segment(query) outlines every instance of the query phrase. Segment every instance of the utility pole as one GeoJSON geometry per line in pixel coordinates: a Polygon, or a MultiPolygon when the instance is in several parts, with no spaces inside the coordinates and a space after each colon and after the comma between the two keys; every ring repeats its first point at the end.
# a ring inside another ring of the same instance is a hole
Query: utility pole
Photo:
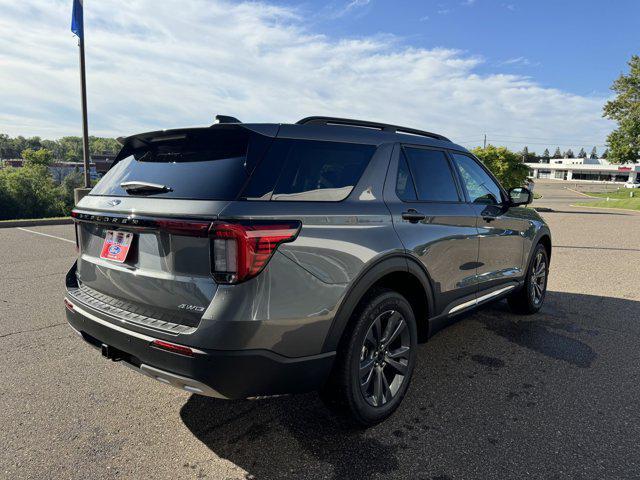
{"type": "Polygon", "coordinates": [[[486,143],[487,137],[485,132],[484,137],[483,149],[486,149],[486,143]]]}

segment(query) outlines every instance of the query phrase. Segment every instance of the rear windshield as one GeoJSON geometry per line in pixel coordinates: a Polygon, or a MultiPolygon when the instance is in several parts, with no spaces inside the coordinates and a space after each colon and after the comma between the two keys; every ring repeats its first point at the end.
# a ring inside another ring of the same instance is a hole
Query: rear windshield
{"type": "Polygon", "coordinates": [[[111,168],[91,191],[91,195],[126,196],[150,195],[154,198],[169,198],[215,200],[232,200],[237,197],[258,160],[270,142],[270,138],[240,128],[220,130],[199,131],[171,136],[162,136],[157,139],[152,139],[144,146],[131,151],[129,155],[122,159],[111,168]],[[167,187],[166,191],[161,190],[139,192],[127,191],[120,185],[125,182],[143,182],[167,187]]]}

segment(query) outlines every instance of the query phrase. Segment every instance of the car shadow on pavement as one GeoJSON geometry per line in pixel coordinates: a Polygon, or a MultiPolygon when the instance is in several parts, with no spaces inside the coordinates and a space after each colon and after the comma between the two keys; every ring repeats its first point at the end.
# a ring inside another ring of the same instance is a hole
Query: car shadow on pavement
{"type": "MultiPolygon", "coordinates": [[[[607,432],[616,412],[599,410],[621,408],[597,402],[599,417],[587,418],[592,392],[577,387],[571,392],[557,385],[574,384],[587,385],[599,378],[592,367],[616,354],[612,351],[599,352],[601,336],[620,329],[630,328],[640,334],[640,301],[549,291],[543,311],[530,317],[511,314],[504,300],[462,317],[420,347],[418,362],[411,387],[399,410],[383,424],[366,430],[354,428],[329,412],[315,393],[255,401],[226,401],[192,395],[181,409],[181,418],[190,431],[214,453],[245,470],[249,479],[302,478],[367,479],[374,477],[444,479],[464,477],[481,478],[518,478],[530,474],[549,478],[555,475],[558,462],[557,449],[546,444],[556,441],[565,421],[575,430],[557,447],[582,456],[585,452],[584,432],[574,426],[587,423],[593,431],[607,432]],[[518,454],[521,443],[541,440],[541,445],[527,447],[527,455],[518,454]],[[496,466],[509,464],[509,472],[495,470],[496,466]],[[580,414],[574,405],[583,401],[580,414]],[[535,430],[529,423],[534,418],[535,430]]],[[[606,442],[597,442],[588,453],[588,458],[602,458],[608,456],[606,442]]],[[[575,467],[577,473],[590,466],[588,459],[575,467]]],[[[571,478],[572,465],[563,465],[563,472],[571,478]]]]}

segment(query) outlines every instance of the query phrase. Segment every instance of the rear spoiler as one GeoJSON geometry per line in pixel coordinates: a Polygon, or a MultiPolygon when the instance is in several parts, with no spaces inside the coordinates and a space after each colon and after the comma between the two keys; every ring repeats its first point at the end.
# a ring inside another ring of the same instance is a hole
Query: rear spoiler
{"type": "Polygon", "coordinates": [[[246,124],[224,121],[213,125],[209,127],[200,127],[176,129],[152,131],[133,135],[126,137],[120,137],[116,140],[123,146],[120,151],[112,163],[111,168],[121,160],[132,154],[137,149],[148,147],[156,143],[186,138],[191,134],[205,133],[214,130],[228,130],[245,129],[269,137],[276,137],[280,126],[279,124],[246,124]]]}

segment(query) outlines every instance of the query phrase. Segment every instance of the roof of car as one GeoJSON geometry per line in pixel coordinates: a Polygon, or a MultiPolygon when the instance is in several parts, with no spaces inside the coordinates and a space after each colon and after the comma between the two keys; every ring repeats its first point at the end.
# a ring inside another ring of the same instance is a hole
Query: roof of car
{"type": "Polygon", "coordinates": [[[256,123],[243,123],[233,117],[217,116],[223,120],[208,127],[185,128],[155,131],[142,133],[119,139],[122,144],[135,148],[158,141],[195,132],[203,133],[212,129],[229,129],[244,128],[267,136],[283,138],[360,143],[374,145],[399,142],[407,144],[436,147],[467,151],[465,148],[452,142],[446,137],[439,134],[390,124],[333,117],[325,117],[319,116],[307,117],[294,124],[256,123]]]}

